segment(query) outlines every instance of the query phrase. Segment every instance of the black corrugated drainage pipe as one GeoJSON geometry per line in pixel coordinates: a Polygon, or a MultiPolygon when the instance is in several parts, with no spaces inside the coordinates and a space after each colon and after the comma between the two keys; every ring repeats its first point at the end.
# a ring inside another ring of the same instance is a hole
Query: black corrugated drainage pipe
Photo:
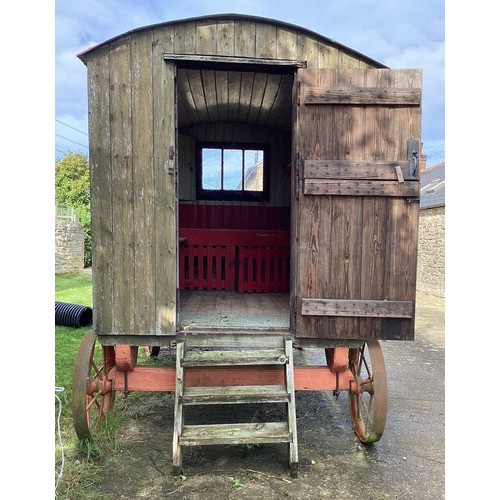
{"type": "Polygon", "coordinates": [[[61,326],[76,327],[74,328],[86,327],[92,325],[92,308],[80,305],[55,301],[55,325],[61,326]]]}

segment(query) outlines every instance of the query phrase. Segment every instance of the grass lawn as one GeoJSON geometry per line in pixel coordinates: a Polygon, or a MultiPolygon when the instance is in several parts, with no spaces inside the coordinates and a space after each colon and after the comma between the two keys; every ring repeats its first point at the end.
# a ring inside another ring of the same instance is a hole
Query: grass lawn
{"type": "MultiPolygon", "coordinates": [[[[55,387],[64,389],[56,394],[62,402],[60,418],[59,413],[60,408],[57,399],[55,406],[55,460],[56,498],[65,499],[105,499],[99,491],[103,470],[99,458],[105,454],[121,452],[115,440],[116,430],[126,417],[124,398],[120,392],[116,394],[115,403],[101,431],[92,433],[93,443],[82,443],[78,441],[73,424],[71,401],[72,395],[73,372],[76,358],[82,338],[93,327],[76,328],[55,326],[55,387]]],[[[92,307],[92,275],[79,273],[55,276],[55,301],[63,302],[92,307]]],[[[139,357],[141,364],[158,364],[158,360],[149,358],[140,350],[139,357]]],[[[95,346],[95,356],[100,356],[103,352],[97,340],[95,346]]],[[[129,394],[129,400],[142,397],[142,393],[129,394]]]]}
{"type": "MultiPolygon", "coordinates": [[[[64,387],[67,398],[70,401],[74,364],[77,351],[82,338],[89,328],[75,328],[59,326],[55,326],[55,385],[59,387],[64,387]]],[[[55,284],[55,300],[57,301],[77,304],[92,307],[92,276],[85,274],[71,274],[69,275],[56,275],[55,284]]]]}
{"type": "MultiPolygon", "coordinates": [[[[79,443],[74,430],[71,407],[73,372],[75,360],[83,335],[92,327],[78,328],[55,326],[55,386],[65,390],[56,393],[62,403],[61,414],[59,418],[60,407],[57,398],[55,406],[55,462],[56,498],[64,499],[68,498],[75,499],[79,498],[92,499],[102,498],[95,486],[99,481],[102,473],[96,458],[103,449],[109,450],[113,446],[112,441],[101,439],[98,435],[95,443],[90,444],[79,443]],[[62,450],[60,444],[62,440],[62,450]],[[59,422],[60,434],[58,429],[59,422]]],[[[55,276],[55,300],[75,304],[92,307],[92,276],[87,274],[80,273],[55,276]]]]}
{"type": "MultiPolygon", "coordinates": [[[[76,328],[55,326],[55,387],[64,389],[56,394],[62,404],[56,399],[55,410],[55,469],[56,499],[97,499],[104,500],[103,495],[98,491],[103,472],[102,464],[99,459],[103,454],[120,453],[115,437],[116,430],[125,417],[125,409],[124,399],[120,393],[116,394],[115,403],[103,429],[98,432],[92,432],[93,443],[79,442],[74,429],[71,404],[72,396],[73,372],[76,358],[82,338],[93,327],[76,328]]],[[[92,307],[92,275],[83,273],[55,275],[55,301],[92,307]]],[[[141,351],[138,356],[143,364],[156,364],[156,360],[151,360],[141,351]]],[[[98,340],[95,345],[95,356],[99,356],[103,353],[98,340]]],[[[140,398],[142,393],[134,393],[128,398],[140,398]]]]}
{"type": "MultiPolygon", "coordinates": [[[[56,393],[62,404],[56,400],[55,410],[56,424],[55,434],[56,498],[84,497],[79,485],[84,483],[94,475],[92,463],[80,459],[80,451],[76,436],[74,432],[71,411],[71,390],[75,358],[82,338],[88,328],[72,328],[60,326],[55,326],[55,386],[64,390],[56,393]]],[[[91,306],[92,286],[92,276],[85,274],[72,274],[68,275],[55,275],[55,300],[58,301],[91,306]]]]}
{"type": "Polygon", "coordinates": [[[58,301],[77,304],[92,307],[92,276],[89,274],[77,273],[79,274],[72,274],[56,275],[55,282],[55,300],[58,301]]]}

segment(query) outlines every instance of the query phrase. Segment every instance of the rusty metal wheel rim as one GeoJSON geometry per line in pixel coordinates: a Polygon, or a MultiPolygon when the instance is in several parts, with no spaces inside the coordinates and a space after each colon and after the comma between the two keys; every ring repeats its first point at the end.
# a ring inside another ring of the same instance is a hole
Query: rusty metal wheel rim
{"type": "Polygon", "coordinates": [[[388,400],[387,380],[385,364],[380,343],[376,340],[365,341],[361,348],[350,350],[349,365],[357,383],[352,386],[356,389],[349,392],[349,403],[353,427],[356,435],[361,442],[368,444],[376,442],[381,438],[384,431],[387,416],[388,400]]]}
{"type": "Polygon", "coordinates": [[[94,354],[97,336],[92,332],[87,332],[80,343],[75,362],[72,391],[72,412],[75,431],[79,439],[92,440],[92,430],[99,429],[105,416],[113,407],[115,393],[112,389],[111,381],[106,377],[114,358],[109,350],[103,349],[103,361],[97,364],[94,354]]]}

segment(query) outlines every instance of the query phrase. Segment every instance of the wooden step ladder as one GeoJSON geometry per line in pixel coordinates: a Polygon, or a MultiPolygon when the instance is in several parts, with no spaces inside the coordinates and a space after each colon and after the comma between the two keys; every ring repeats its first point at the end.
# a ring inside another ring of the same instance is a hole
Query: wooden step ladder
{"type": "Polygon", "coordinates": [[[289,463],[291,476],[296,478],[298,469],[298,451],[296,421],[292,340],[285,337],[274,335],[190,335],[177,342],[176,365],[176,384],[173,441],[173,475],[182,475],[182,447],[212,445],[262,444],[267,443],[289,443],[289,463]],[[230,424],[184,425],[184,406],[195,405],[245,404],[260,404],[263,403],[284,403],[287,407],[287,422],[250,422],[230,424]],[[185,372],[191,368],[201,368],[209,370],[214,367],[266,367],[279,365],[283,367],[283,385],[257,385],[210,387],[185,387],[185,372]]]}

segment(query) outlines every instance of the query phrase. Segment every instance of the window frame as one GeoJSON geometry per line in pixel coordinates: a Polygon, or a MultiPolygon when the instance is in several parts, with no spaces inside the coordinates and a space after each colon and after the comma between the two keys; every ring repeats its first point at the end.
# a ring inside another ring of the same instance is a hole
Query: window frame
{"type": "Polygon", "coordinates": [[[269,143],[240,142],[220,141],[196,141],[196,192],[197,200],[243,201],[269,201],[269,196],[270,192],[269,185],[269,174],[270,170],[269,159],[269,143]],[[203,189],[202,184],[202,151],[207,148],[224,150],[231,149],[238,149],[244,152],[246,150],[263,150],[263,187],[262,191],[227,190],[211,190],[203,189]]]}

